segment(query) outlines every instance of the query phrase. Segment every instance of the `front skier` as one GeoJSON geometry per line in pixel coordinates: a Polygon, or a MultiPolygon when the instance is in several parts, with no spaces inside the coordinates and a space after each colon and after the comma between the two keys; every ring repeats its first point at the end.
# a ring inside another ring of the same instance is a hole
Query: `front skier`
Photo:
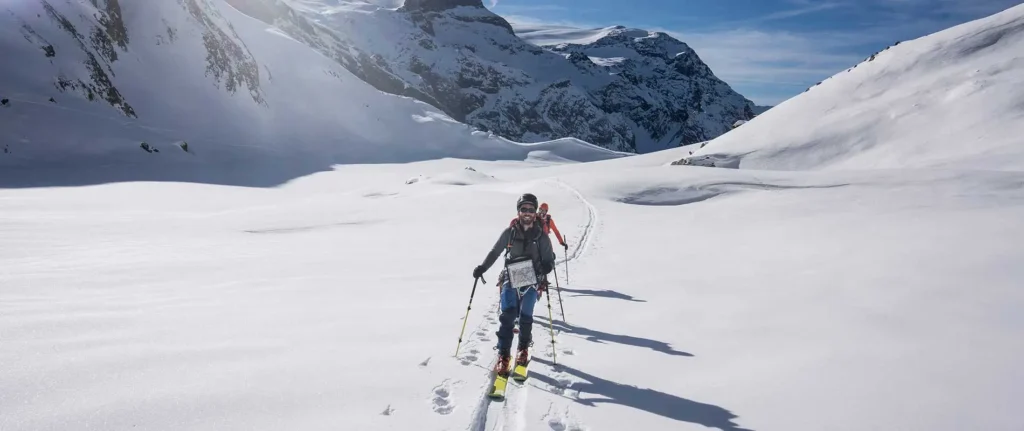
{"type": "Polygon", "coordinates": [[[554,269],[555,255],[549,238],[535,221],[538,201],[534,194],[526,193],[521,196],[517,202],[518,219],[504,230],[482,264],[476,267],[473,272],[474,278],[480,278],[495,262],[504,249],[505,253],[505,266],[499,279],[503,281],[500,293],[500,327],[497,334],[499,358],[494,372],[503,376],[508,376],[514,325],[518,314],[519,326],[519,336],[516,363],[525,364],[529,357],[528,349],[532,340],[533,311],[539,295],[539,289],[548,273],[554,269]]]}

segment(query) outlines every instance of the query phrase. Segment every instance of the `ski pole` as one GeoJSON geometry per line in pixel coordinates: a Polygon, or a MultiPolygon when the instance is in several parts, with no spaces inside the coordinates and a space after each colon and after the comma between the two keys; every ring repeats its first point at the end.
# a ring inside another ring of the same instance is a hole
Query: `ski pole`
{"type": "Polygon", "coordinates": [[[474,280],[474,282],[466,313],[458,341],[457,348],[455,354],[456,358],[461,345],[462,339],[466,325],[468,321],[469,313],[470,315],[471,306],[477,285],[478,280],[483,280],[486,285],[487,282],[482,276],[474,280]]]}
{"type": "Polygon", "coordinates": [[[549,328],[551,339],[553,359],[553,364],[557,365],[557,354],[555,344],[555,336],[553,331],[552,314],[550,300],[550,293],[547,297],[547,306],[549,313],[549,328]]]}
{"type": "MultiPolygon", "coordinates": [[[[567,286],[570,285],[569,278],[568,262],[569,260],[567,253],[567,250],[564,250],[565,257],[566,277],[567,282],[567,286]]],[[[567,237],[565,241],[568,241],[567,237]]]]}
{"type": "Polygon", "coordinates": [[[556,292],[557,290],[559,304],[562,317],[562,321],[565,322],[564,310],[558,278],[557,273],[557,269],[554,269],[554,273],[556,282],[556,292]]]}

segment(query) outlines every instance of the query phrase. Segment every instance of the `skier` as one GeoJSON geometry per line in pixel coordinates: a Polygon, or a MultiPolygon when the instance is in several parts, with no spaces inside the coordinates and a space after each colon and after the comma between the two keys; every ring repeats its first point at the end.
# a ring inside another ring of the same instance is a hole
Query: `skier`
{"type": "Polygon", "coordinates": [[[553,219],[548,212],[549,208],[548,204],[545,202],[540,205],[537,217],[544,231],[545,235],[549,235],[553,230],[560,244],[566,252],[568,247],[566,242],[561,235],[553,219]]]}
{"type": "Polygon", "coordinates": [[[502,284],[500,292],[500,327],[497,333],[498,340],[496,348],[500,354],[494,371],[500,375],[507,375],[510,367],[513,327],[518,316],[519,326],[519,334],[516,363],[525,364],[529,358],[528,348],[532,343],[533,311],[546,277],[554,268],[555,256],[550,240],[536,220],[537,200],[535,195],[526,192],[517,201],[518,218],[509,226],[505,228],[483,262],[474,269],[473,274],[474,278],[480,278],[495,262],[504,249],[505,253],[505,266],[500,277],[502,284]]]}
{"type": "MultiPolygon", "coordinates": [[[[545,235],[549,235],[552,230],[553,230],[561,246],[567,251],[567,244],[562,237],[552,218],[548,213],[549,207],[547,203],[541,203],[536,217],[543,230],[545,235]]],[[[518,216],[512,219],[510,225],[515,224],[518,220],[518,216]]]]}

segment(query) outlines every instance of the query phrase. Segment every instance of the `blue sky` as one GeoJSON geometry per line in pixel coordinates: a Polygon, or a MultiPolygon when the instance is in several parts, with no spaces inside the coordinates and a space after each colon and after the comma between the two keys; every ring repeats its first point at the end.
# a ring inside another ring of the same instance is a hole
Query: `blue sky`
{"type": "Polygon", "coordinates": [[[776,104],[801,92],[811,85],[855,64],[895,42],[917,38],[956,25],[993,14],[1019,4],[1023,0],[629,0],[560,0],[553,2],[542,0],[484,0],[484,4],[516,25],[593,28],[620,25],[667,32],[690,45],[715,73],[743,95],[760,104],[776,104]]]}

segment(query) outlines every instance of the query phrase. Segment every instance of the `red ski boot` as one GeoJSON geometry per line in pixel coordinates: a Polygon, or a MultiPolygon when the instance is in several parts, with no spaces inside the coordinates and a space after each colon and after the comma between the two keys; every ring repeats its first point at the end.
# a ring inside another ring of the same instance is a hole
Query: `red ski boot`
{"type": "Polygon", "coordinates": [[[499,355],[498,360],[495,366],[494,371],[496,374],[505,377],[507,377],[511,371],[510,363],[511,361],[511,355],[499,355]]]}
{"type": "Polygon", "coordinates": [[[517,365],[525,365],[529,362],[529,358],[528,347],[518,351],[516,362],[517,365]]]}

